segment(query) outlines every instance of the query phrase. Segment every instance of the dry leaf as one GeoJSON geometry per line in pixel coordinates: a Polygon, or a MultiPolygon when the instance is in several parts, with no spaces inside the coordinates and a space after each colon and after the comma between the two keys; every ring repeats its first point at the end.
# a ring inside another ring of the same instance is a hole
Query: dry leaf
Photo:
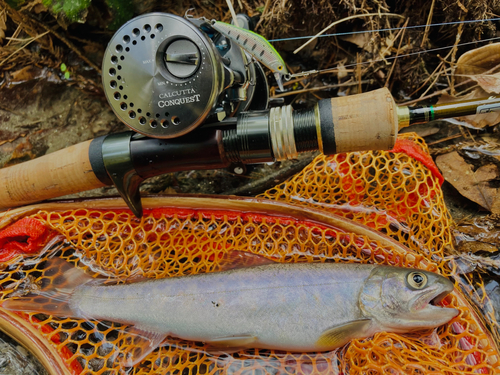
{"type": "MultiPolygon", "coordinates": [[[[454,73],[454,77],[458,83],[468,80],[476,81],[481,88],[476,89],[464,97],[456,98],[446,95],[441,96],[438,103],[445,103],[458,100],[468,100],[488,97],[491,93],[500,94],[500,73],[489,72],[494,68],[500,64],[500,43],[494,43],[486,46],[474,49],[464,54],[458,59],[456,68],[454,73]]],[[[459,125],[468,124],[475,128],[483,128],[487,126],[493,126],[500,123],[500,113],[496,112],[485,114],[468,116],[456,118],[459,125]]]]}
{"type": "Polygon", "coordinates": [[[480,74],[471,76],[467,76],[476,81],[486,92],[491,93],[500,94],[500,73],[495,74],[480,74]]]}
{"type": "Polygon", "coordinates": [[[369,48],[370,41],[371,37],[370,33],[356,33],[358,34],[354,34],[346,36],[342,36],[341,39],[352,43],[357,45],[359,47],[369,52],[372,52],[372,48],[369,48]]]}
{"type": "Polygon", "coordinates": [[[401,133],[409,133],[413,132],[417,134],[421,137],[425,137],[436,134],[440,131],[440,127],[432,123],[423,123],[425,124],[420,124],[412,125],[403,129],[398,132],[401,133]]]}
{"type": "Polygon", "coordinates": [[[480,139],[476,138],[476,142],[472,144],[463,146],[462,149],[467,152],[479,153],[496,159],[496,160],[500,161],[500,143],[497,137],[486,134],[481,134],[480,139]],[[484,143],[480,142],[483,141],[484,143]]]}
{"type": "Polygon", "coordinates": [[[457,247],[457,250],[460,252],[475,253],[480,251],[483,252],[488,252],[493,253],[498,251],[498,247],[488,243],[487,243],[476,241],[472,242],[464,242],[460,243],[457,247]]]}
{"type": "Polygon", "coordinates": [[[457,83],[469,79],[463,76],[472,75],[483,74],[489,70],[500,64],[500,43],[493,43],[467,52],[458,58],[455,74],[457,83]]]}
{"type": "Polygon", "coordinates": [[[346,68],[345,67],[343,62],[342,62],[338,64],[337,68],[337,72],[338,80],[340,81],[344,78],[348,76],[348,73],[346,68]]]}
{"type": "MultiPolygon", "coordinates": [[[[489,126],[493,126],[500,123],[500,112],[490,112],[490,113],[466,116],[458,117],[455,118],[455,124],[467,126],[479,129],[489,126]]],[[[463,101],[476,99],[491,96],[481,88],[478,88],[470,93],[462,97],[457,98],[447,94],[443,94],[439,99],[438,104],[444,104],[457,101],[463,101]]]]}
{"type": "Polygon", "coordinates": [[[6,167],[23,162],[24,161],[33,159],[37,156],[33,151],[33,146],[28,138],[24,138],[15,148],[10,156],[9,161],[5,163],[4,167],[6,167]]]}
{"type": "Polygon", "coordinates": [[[20,83],[39,78],[43,74],[42,69],[30,65],[25,67],[10,74],[10,83],[20,83]]]}
{"type": "Polygon", "coordinates": [[[456,152],[445,154],[437,157],[436,162],[445,179],[456,188],[461,195],[478,204],[489,211],[493,212],[494,206],[499,206],[496,200],[498,189],[489,186],[489,181],[498,178],[498,169],[494,164],[486,165],[473,172],[471,166],[456,152]]]}

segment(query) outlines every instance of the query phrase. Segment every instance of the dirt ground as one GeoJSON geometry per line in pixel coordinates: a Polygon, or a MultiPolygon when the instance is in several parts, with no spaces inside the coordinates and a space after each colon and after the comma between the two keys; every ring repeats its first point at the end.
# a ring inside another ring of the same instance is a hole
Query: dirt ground
{"type": "MultiPolygon", "coordinates": [[[[236,10],[256,17],[257,31],[269,39],[288,38],[314,34],[331,23],[352,17],[327,31],[331,33],[399,28],[394,30],[319,38],[297,55],[292,52],[304,41],[290,40],[273,44],[293,71],[331,69],[327,72],[302,78],[286,87],[284,93],[277,92],[270,74],[271,96],[280,97],[296,108],[309,108],[319,99],[368,91],[385,86],[390,89],[397,102],[403,105],[433,104],[440,100],[463,97],[484,88],[477,79],[470,82],[472,75],[497,74],[500,61],[497,51],[489,52],[489,65],[479,65],[477,73],[466,70],[459,75],[461,55],[489,44],[482,41],[500,37],[498,20],[405,30],[406,26],[497,18],[500,13],[500,5],[494,0],[475,1],[417,0],[400,1],[382,0],[346,0],[337,2],[320,0],[256,1],[234,1],[236,10]]],[[[119,25],[134,15],[155,11],[169,12],[181,15],[194,6],[194,15],[225,21],[231,19],[225,1],[165,2],[127,0],[119,10],[108,1],[90,0],[84,8],[64,15],[54,6],[43,6],[41,1],[0,0],[0,167],[15,165],[99,136],[129,129],[115,117],[104,96],[100,76],[101,60],[108,42],[119,25]]],[[[461,251],[489,260],[492,277],[487,287],[500,310],[500,287],[494,279],[499,274],[500,252],[500,201],[495,201],[500,185],[499,117],[478,121],[459,119],[453,122],[439,122],[411,127],[404,131],[415,131],[425,139],[439,168],[447,165],[443,187],[447,206],[456,222],[457,246],[461,251]]],[[[187,171],[155,177],[143,183],[142,193],[166,194],[183,193],[256,195],[303,169],[314,155],[305,153],[296,161],[249,166],[241,176],[231,170],[187,171]]],[[[21,374],[9,369],[5,358],[13,358],[12,346],[6,345],[0,335],[0,374],[21,374]]],[[[70,197],[97,197],[118,195],[113,186],[75,194],[70,197]]]]}

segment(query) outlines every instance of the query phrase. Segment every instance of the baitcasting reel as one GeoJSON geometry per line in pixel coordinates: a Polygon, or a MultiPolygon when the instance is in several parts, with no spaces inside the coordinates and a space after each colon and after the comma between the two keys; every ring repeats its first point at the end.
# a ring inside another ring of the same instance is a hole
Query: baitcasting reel
{"type": "Polygon", "coordinates": [[[204,123],[220,121],[227,117],[233,117],[244,111],[266,109],[268,104],[268,86],[262,67],[250,54],[211,27],[210,23],[202,19],[187,19],[165,13],[152,13],[134,18],[122,26],[111,39],[104,56],[102,80],[107,99],[118,118],[136,132],[155,138],[174,138],[187,133],[204,123]]]}

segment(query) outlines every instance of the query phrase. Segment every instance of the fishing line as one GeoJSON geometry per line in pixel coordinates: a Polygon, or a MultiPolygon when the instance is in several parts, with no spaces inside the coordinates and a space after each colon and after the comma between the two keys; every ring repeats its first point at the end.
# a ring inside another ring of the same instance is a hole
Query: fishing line
{"type": "MultiPolygon", "coordinates": [[[[492,21],[500,21],[500,18],[491,18],[489,19],[477,20],[457,21],[438,23],[426,25],[419,25],[407,26],[406,29],[414,29],[427,27],[442,26],[454,25],[461,24],[467,24],[483,22],[492,21]]],[[[354,31],[350,32],[345,32],[329,34],[324,34],[316,36],[318,38],[334,36],[352,35],[357,34],[368,33],[372,33],[384,31],[395,31],[404,29],[406,27],[397,27],[395,28],[387,28],[375,30],[354,31]]],[[[309,39],[315,37],[314,36],[304,36],[287,38],[268,40],[270,42],[275,42],[293,40],[309,39]]]]}
{"type": "MultiPolygon", "coordinates": [[[[472,44],[492,41],[496,40],[500,40],[500,37],[496,37],[477,41],[460,43],[456,45],[447,46],[424,50],[396,56],[367,61],[363,62],[344,65],[344,68],[356,67],[357,65],[361,65],[373,63],[378,62],[393,60],[404,57],[412,56],[436,51],[447,49],[455,47],[459,47],[472,44]]],[[[338,68],[333,68],[328,68],[315,71],[314,70],[314,74],[316,74],[338,68]]]]}

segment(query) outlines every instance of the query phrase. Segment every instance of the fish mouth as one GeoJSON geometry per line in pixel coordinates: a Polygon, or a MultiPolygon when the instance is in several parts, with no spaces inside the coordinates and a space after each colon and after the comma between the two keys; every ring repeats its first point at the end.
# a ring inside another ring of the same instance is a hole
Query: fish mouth
{"type": "Polygon", "coordinates": [[[445,290],[433,298],[428,301],[428,305],[430,305],[436,307],[443,308],[443,306],[439,304],[452,292],[452,290],[450,291],[445,290]]]}
{"type": "Polygon", "coordinates": [[[454,290],[454,286],[452,282],[444,278],[437,281],[435,285],[427,290],[414,300],[413,308],[411,313],[412,319],[413,330],[428,328],[433,328],[449,322],[452,319],[457,316],[460,312],[459,310],[442,304],[443,300],[454,290]]]}
{"type": "Polygon", "coordinates": [[[434,288],[429,288],[426,293],[420,296],[415,302],[415,306],[416,310],[420,310],[431,309],[433,310],[438,309],[449,309],[441,304],[444,299],[454,290],[454,285],[448,280],[445,282],[437,284],[434,288]]]}

